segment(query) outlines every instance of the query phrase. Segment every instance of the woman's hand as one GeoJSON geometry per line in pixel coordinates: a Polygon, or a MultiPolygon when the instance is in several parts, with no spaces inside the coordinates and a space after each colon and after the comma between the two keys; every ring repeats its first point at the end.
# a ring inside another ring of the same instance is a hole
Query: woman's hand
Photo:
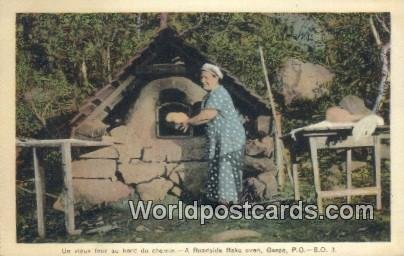
{"type": "Polygon", "coordinates": [[[179,129],[185,133],[186,133],[189,128],[189,125],[188,121],[189,119],[185,121],[180,123],[179,129]]]}
{"type": "Polygon", "coordinates": [[[186,115],[184,113],[180,113],[180,116],[175,116],[178,114],[174,113],[169,113],[169,117],[168,115],[166,119],[168,121],[173,121],[177,124],[179,124],[179,125],[178,129],[186,133],[189,128],[190,125],[199,125],[204,124],[215,118],[218,114],[218,111],[215,109],[204,109],[197,115],[191,118],[190,118],[186,115]]]}
{"type": "Polygon", "coordinates": [[[178,129],[186,133],[189,127],[189,120],[190,118],[185,113],[181,112],[171,112],[167,114],[166,119],[167,122],[171,122],[175,123],[175,129],[178,129]]]}

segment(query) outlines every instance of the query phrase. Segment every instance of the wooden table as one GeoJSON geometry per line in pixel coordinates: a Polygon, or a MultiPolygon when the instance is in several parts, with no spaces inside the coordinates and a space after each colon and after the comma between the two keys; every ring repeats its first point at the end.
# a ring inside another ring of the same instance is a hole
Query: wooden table
{"type": "Polygon", "coordinates": [[[300,194],[298,174],[298,165],[297,156],[301,153],[307,150],[308,145],[310,154],[314,179],[314,184],[317,197],[317,205],[320,213],[324,212],[322,200],[325,198],[347,197],[347,202],[351,203],[351,196],[368,195],[376,195],[376,209],[382,209],[381,194],[382,190],[381,183],[381,166],[380,149],[381,139],[389,139],[389,126],[378,126],[372,136],[363,137],[355,141],[352,136],[352,127],[348,127],[328,128],[302,129],[296,135],[296,141],[290,143],[292,166],[295,200],[300,200],[300,194]],[[320,172],[318,154],[319,149],[346,149],[346,159],[347,181],[346,189],[334,190],[321,190],[320,172]],[[367,147],[373,148],[373,168],[375,172],[375,186],[356,188],[352,188],[352,148],[367,147]]]}
{"type": "Polygon", "coordinates": [[[44,174],[40,169],[38,163],[38,159],[36,149],[40,147],[53,147],[60,148],[62,155],[62,163],[64,175],[64,187],[63,191],[64,197],[64,201],[65,223],[68,234],[73,235],[80,234],[82,231],[75,228],[74,196],[73,188],[71,164],[72,160],[71,155],[71,147],[100,147],[113,145],[111,143],[73,139],[36,140],[31,139],[22,141],[17,140],[16,145],[20,147],[33,147],[33,159],[35,179],[36,202],[37,208],[37,214],[38,232],[39,236],[43,238],[46,234],[45,229],[44,202],[45,187],[44,174]]]}

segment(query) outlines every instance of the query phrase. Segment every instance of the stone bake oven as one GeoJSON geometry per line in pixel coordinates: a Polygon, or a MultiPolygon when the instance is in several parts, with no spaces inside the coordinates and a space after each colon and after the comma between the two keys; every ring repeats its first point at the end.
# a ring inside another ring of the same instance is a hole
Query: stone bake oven
{"type": "MultiPolygon", "coordinates": [[[[158,32],[148,46],[135,55],[110,84],[106,85],[84,102],[78,113],[71,122],[72,138],[113,142],[114,145],[85,152],[81,150],[72,164],[75,201],[91,205],[113,202],[128,198],[139,198],[143,200],[170,201],[174,199],[193,200],[199,197],[204,188],[203,184],[207,169],[205,157],[205,140],[203,127],[195,127],[184,134],[165,121],[165,115],[169,112],[185,112],[191,115],[198,113],[201,101],[206,93],[199,84],[199,70],[202,64],[208,62],[213,63],[204,55],[184,42],[172,28],[168,27],[158,32]]],[[[250,179],[250,185],[255,182],[257,186],[266,184],[264,179],[274,181],[273,175],[267,175],[273,171],[271,149],[271,143],[266,143],[266,150],[260,148],[261,140],[254,140],[258,135],[258,131],[269,134],[270,112],[266,104],[227,71],[223,69],[224,77],[222,83],[229,91],[240,114],[244,116],[250,142],[250,169],[245,173],[245,177],[250,179]],[[258,175],[266,176],[259,181],[258,175]]],[[[269,193],[270,189],[264,188],[264,192],[269,193]]]]}

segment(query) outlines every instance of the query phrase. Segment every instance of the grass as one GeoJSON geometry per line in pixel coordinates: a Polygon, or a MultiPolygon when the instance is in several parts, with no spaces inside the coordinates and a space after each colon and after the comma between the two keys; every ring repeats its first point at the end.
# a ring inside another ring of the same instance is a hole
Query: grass
{"type": "MultiPolygon", "coordinates": [[[[220,220],[214,219],[210,220],[204,225],[200,225],[198,220],[187,221],[183,220],[132,220],[129,209],[119,208],[108,206],[81,213],[76,219],[76,226],[84,231],[82,235],[76,236],[68,236],[65,231],[64,224],[64,214],[52,209],[52,200],[47,200],[46,221],[47,237],[43,239],[37,237],[35,211],[35,195],[18,191],[17,196],[17,241],[23,243],[93,243],[128,243],[145,242],[149,243],[210,242],[211,236],[227,230],[240,229],[249,229],[260,233],[262,237],[252,238],[247,238],[231,241],[248,242],[357,242],[380,241],[390,241],[390,182],[389,161],[384,161],[382,167],[382,175],[383,191],[382,195],[383,211],[375,211],[375,220],[290,220],[220,220]],[[95,225],[117,225],[118,229],[104,233],[86,234],[85,232],[95,225]],[[140,226],[147,231],[139,230],[140,226]]],[[[302,170],[300,180],[301,178],[303,200],[307,203],[315,203],[315,194],[313,190],[311,172],[307,170],[302,170]]],[[[369,169],[362,168],[352,175],[368,184],[369,169]]],[[[353,202],[358,203],[362,202],[375,204],[375,196],[353,197],[353,202]]],[[[325,203],[334,203],[341,204],[345,202],[344,197],[331,200],[325,200],[325,203]]],[[[290,196],[290,187],[284,194],[290,196]]],[[[33,183],[28,188],[33,190],[33,183]]]]}
{"type": "Polygon", "coordinates": [[[77,236],[67,236],[64,231],[63,222],[63,214],[50,210],[47,219],[47,238],[43,239],[37,237],[35,219],[32,217],[25,229],[19,230],[19,242],[33,242],[37,243],[56,242],[106,242],[110,243],[119,242],[159,242],[163,243],[170,242],[209,242],[212,235],[228,230],[237,229],[248,229],[256,231],[263,236],[256,238],[247,238],[236,240],[242,242],[342,242],[349,241],[356,242],[379,241],[390,241],[390,213],[386,211],[376,211],[374,220],[257,220],[220,220],[214,219],[210,220],[204,225],[200,225],[198,220],[157,220],[153,219],[147,220],[132,220],[129,210],[116,209],[108,207],[81,214],[78,218],[77,223],[79,228],[84,228],[84,223],[101,221],[104,225],[111,224],[117,224],[119,228],[106,233],[84,234],[77,236]],[[139,226],[146,230],[136,230],[139,226]]]}

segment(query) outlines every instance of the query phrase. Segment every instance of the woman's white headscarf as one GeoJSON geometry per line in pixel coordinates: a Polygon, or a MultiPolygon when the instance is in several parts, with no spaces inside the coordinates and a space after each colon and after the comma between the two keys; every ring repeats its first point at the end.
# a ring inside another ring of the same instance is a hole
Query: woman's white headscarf
{"type": "Polygon", "coordinates": [[[218,79],[222,79],[223,78],[223,74],[220,70],[220,68],[215,65],[209,63],[205,63],[202,67],[201,69],[202,71],[206,71],[211,73],[218,77],[220,78],[218,79]]]}

